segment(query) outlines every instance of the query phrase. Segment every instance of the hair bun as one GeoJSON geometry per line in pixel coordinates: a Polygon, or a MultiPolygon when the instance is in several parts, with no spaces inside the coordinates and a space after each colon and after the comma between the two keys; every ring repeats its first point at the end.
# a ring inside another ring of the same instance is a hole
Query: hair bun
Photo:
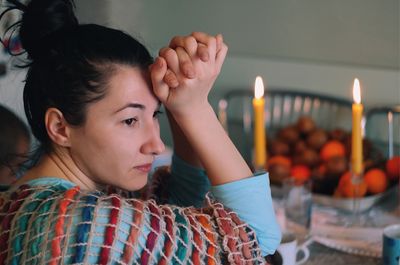
{"type": "MultiPolygon", "coordinates": [[[[43,46],[47,47],[45,38],[57,31],[78,25],[78,21],[74,13],[74,5],[73,0],[33,0],[24,8],[24,12],[22,18],[20,30],[20,35],[23,48],[27,51],[30,58],[35,59],[36,55],[43,49],[43,46]]],[[[9,2],[16,2],[15,0],[9,2]]]]}

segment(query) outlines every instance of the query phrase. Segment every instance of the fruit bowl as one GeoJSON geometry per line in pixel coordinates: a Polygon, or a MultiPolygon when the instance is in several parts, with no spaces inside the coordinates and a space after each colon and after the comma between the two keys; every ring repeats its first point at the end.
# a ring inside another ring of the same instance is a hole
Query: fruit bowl
{"type": "MultiPolygon", "coordinates": [[[[354,207],[354,200],[351,198],[336,198],[331,196],[313,193],[313,202],[324,206],[331,207],[345,211],[353,211],[354,207]]],[[[394,186],[382,193],[377,194],[363,197],[359,198],[359,207],[360,212],[368,210],[374,206],[378,204],[385,199],[389,197],[395,197],[398,192],[398,187],[394,186]]]]}
{"type": "MultiPolygon", "coordinates": [[[[349,212],[353,211],[354,207],[354,202],[353,198],[336,198],[332,196],[315,193],[312,194],[313,203],[328,207],[331,207],[342,211],[349,212]]],[[[399,188],[395,186],[393,186],[386,191],[375,195],[371,195],[359,198],[359,211],[362,212],[366,211],[377,205],[383,201],[389,198],[396,198],[399,188]]],[[[283,199],[283,191],[281,187],[275,185],[271,185],[271,192],[273,197],[283,199]]]]}
{"type": "Polygon", "coordinates": [[[400,175],[400,156],[396,156],[388,160],[384,156],[380,145],[368,139],[363,139],[363,162],[364,172],[362,180],[357,186],[352,182],[350,161],[351,153],[351,132],[345,129],[337,128],[331,130],[319,128],[310,117],[303,116],[296,122],[285,127],[277,129],[273,134],[269,133],[267,169],[270,175],[270,181],[272,186],[280,187],[283,180],[289,177],[294,178],[298,181],[304,181],[311,178],[313,182],[313,194],[315,202],[321,204],[345,210],[352,210],[355,196],[354,192],[357,188],[361,211],[368,209],[396,191],[400,175]]]}

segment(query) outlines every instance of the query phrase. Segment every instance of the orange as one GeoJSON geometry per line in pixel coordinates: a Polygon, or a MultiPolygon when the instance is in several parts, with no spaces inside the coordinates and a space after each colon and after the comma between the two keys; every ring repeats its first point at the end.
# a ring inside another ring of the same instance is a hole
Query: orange
{"type": "Polygon", "coordinates": [[[357,197],[363,197],[367,192],[367,184],[362,178],[359,184],[354,184],[352,181],[352,176],[351,172],[348,171],[341,176],[337,189],[338,192],[344,197],[350,198],[357,197]]]}
{"type": "Polygon", "coordinates": [[[322,164],[318,167],[318,171],[321,175],[325,176],[326,174],[327,168],[326,170],[326,165],[322,164]]]}
{"type": "Polygon", "coordinates": [[[339,141],[333,140],[332,140],[328,142],[321,148],[320,155],[321,159],[325,161],[327,161],[329,158],[337,156],[345,156],[346,152],[346,150],[344,144],[339,141]]]}
{"type": "Polygon", "coordinates": [[[388,176],[390,180],[395,180],[400,178],[400,156],[394,156],[393,158],[389,159],[386,163],[386,168],[387,176],[388,176]]]}
{"type": "Polygon", "coordinates": [[[269,158],[268,163],[267,163],[269,167],[271,167],[277,165],[281,165],[289,167],[291,167],[291,161],[288,157],[280,155],[276,155],[278,156],[273,156],[269,158]]]}
{"type": "Polygon", "coordinates": [[[303,165],[296,165],[292,167],[291,172],[291,176],[301,183],[309,179],[311,175],[311,171],[310,170],[307,166],[303,165]]]}
{"type": "Polygon", "coordinates": [[[376,168],[372,168],[365,173],[364,178],[364,179],[367,184],[367,188],[369,193],[374,194],[380,193],[385,191],[387,189],[388,185],[388,180],[386,175],[384,171],[380,169],[376,168]]]}

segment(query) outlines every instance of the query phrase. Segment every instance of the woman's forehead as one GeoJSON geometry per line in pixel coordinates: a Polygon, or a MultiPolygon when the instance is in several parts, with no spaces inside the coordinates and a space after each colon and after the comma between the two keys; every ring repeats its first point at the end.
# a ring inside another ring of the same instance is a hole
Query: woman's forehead
{"type": "Polygon", "coordinates": [[[126,66],[118,68],[108,82],[107,91],[104,98],[98,102],[98,108],[102,106],[115,111],[120,109],[129,104],[139,104],[145,106],[143,107],[153,109],[158,107],[159,102],[153,93],[151,88],[151,84],[148,73],[136,67],[129,67],[126,66]]]}

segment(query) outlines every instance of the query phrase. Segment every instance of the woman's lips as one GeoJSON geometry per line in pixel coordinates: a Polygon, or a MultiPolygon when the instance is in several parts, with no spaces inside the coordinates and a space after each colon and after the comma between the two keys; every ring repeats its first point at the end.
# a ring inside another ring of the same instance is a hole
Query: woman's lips
{"type": "Polygon", "coordinates": [[[143,164],[145,165],[136,166],[135,168],[140,171],[147,173],[149,173],[151,169],[152,165],[153,164],[143,164]]]}

